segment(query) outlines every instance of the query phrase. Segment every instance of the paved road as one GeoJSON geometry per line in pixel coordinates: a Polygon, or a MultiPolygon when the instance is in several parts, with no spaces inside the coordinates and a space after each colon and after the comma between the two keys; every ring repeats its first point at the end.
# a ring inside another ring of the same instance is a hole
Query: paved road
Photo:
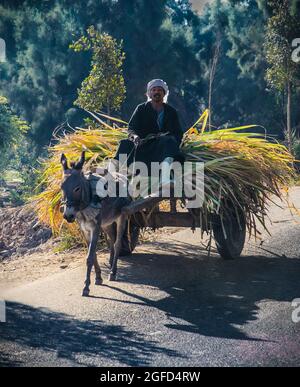
{"type": "MultiPolygon", "coordinates": [[[[91,298],[80,297],[85,271],[83,264],[76,267],[3,292],[0,296],[7,300],[7,323],[0,323],[1,343],[1,364],[21,366],[183,366],[258,366],[300,365],[300,323],[292,322],[292,300],[300,297],[300,224],[292,220],[289,211],[271,206],[270,214],[275,223],[271,226],[272,236],[263,235],[264,242],[261,250],[252,240],[247,245],[242,257],[235,261],[222,261],[215,253],[208,258],[200,244],[200,233],[183,230],[154,242],[139,246],[135,255],[120,262],[119,282],[111,283],[107,282],[101,287],[91,286],[91,298]]],[[[293,190],[293,200],[300,208],[300,188],[293,190]]],[[[106,278],[109,270],[104,268],[106,278]]]]}

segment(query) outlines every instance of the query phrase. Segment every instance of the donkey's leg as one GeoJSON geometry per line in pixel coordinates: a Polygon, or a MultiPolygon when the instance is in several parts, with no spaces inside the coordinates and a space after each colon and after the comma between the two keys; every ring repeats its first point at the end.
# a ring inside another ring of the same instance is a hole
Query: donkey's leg
{"type": "Polygon", "coordinates": [[[117,263],[121,248],[122,244],[122,240],[125,230],[126,226],[127,216],[121,215],[120,216],[116,222],[117,227],[116,234],[116,240],[114,246],[114,255],[110,273],[109,278],[110,281],[114,281],[116,280],[117,270],[117,263]]]}
{"type": "MultiPolygon", "coordinates": [[[[95,254],[94,263],[94,267],[96,275],[95,285],[101,285],[103,282],[101,275],[101,270],[98,262],[96,252],[95,254]]],[[[91,239],[91,233],[87,230],[83,228],[82,229],[82,230],[84,234],[86,240],[88,244],[89,245],[90,245],[91,239]]]]}
{"type": "Polygon", "coordinates": [[[106,232],[109,238],[110,252],[109,265],[111,270],[111,268],[113,263],[114,255],[114,246],[116,239],[116,228],[115,224],[111,224],[105,228],[105,232],[106,232]]]}
{"type": "Polygon", "coordinates": [[[98,225],[94,226],[94,227],[91,232],[91,236],[88,253],[87,258],[87,272],[86,277],[85,286],[82,293],[83,296],[87,296],[89,295],[90,277],[92,268],[94,264],[96,252],[96,248],[99,235],[100,229],[98,225]]]}
{"type": "Polygon", "coordinates": [[[96,275],[95,285],[101,285],[103,282],[101,275],[101,271],[97,258],[97,254],[95,254],[94,262],[94,266],[96,275]]]}

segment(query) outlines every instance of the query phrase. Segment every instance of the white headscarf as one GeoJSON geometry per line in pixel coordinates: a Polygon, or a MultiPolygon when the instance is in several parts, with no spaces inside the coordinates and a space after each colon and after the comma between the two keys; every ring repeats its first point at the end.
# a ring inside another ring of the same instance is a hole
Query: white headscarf
{"type": "Polygon", "coordinates": [[[167,83],[160,79],[152,79],[147,85],[147,93],[148,101],[151,100],[150,96],[150,92],[153,87],[162,87],[165,92],[164,101],[166,104],[169,95],[169,91],[167,83]]]}

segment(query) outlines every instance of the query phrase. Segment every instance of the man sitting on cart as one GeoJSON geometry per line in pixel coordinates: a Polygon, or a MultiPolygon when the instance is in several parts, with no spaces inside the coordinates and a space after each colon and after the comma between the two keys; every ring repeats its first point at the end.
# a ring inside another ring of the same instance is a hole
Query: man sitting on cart
{"type": "Polygon", "coordinates": [[[147,84],[147,101],[137,106],[129,122],[128,131],[128,139],[121,140],[116,154],[114,158],[120,161],[120,155],[126,155],[127,161],[127,166],[130,166],[134,160],[144,162],[147,166],[149,174],[152,162],[158,162],[160,163],[164,161],[170,164],[174,161],[183,161],[183,157],[179,149],[180,144],[183,136],[183,132],[181,128],[177,111],[171,106],[167,102],[169,91],[167,83],[160,79],[154,79],[147,84]]]}

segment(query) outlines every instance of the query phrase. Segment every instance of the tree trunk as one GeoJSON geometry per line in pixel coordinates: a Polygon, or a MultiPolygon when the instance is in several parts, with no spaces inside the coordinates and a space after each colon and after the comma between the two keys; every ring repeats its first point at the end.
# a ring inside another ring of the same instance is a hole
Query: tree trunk
{"type": "Polygon", "coordinates": [[[287,132],[288,148],[291,153],[292,153],[292,137],[291,118],[291,84],[289,81],[287,84],[287,132]]]}
{"type": "Polygon", "coordinates": [[[210,132],[211,130],[211,125],[212,105],[213,84],[213,83],[215,76],[218,60],[219,58],[221,41],[220,32],[218,31],[216,35],[216,44],[213,57],[211,62],[209,80],[209,86],[208,107],[209,111],[208,126],[210,132]]]}
{"type": "Polygon", "coordinates": [[[209,89],[208,107],[209,111],[208,124],[208,128],[210,132],[211,130],[211,118],[212,108],[211,104],[212,98],[212,72],[210,72],[209,89]]]}

